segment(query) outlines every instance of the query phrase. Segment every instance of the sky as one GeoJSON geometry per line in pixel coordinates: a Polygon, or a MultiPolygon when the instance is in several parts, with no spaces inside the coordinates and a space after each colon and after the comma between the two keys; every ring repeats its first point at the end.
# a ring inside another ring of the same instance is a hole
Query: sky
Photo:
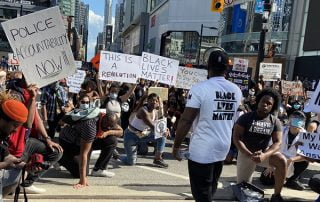
{"type": "MultiPolygon", "coordinates": [[[[94,55],[96,40],[98,33],[103,31],[104,11],[104,4],[105,0],[82,0],[85,4],[89,4],[89,24],[88,31],[89,29],[88,44],[88,60],[89,62],[94,55]]],[[[112,0],[112,15],[113,17],[112,22],[114,22],[115,8],[116,2],[117,4],[117,0],[112,0]]]]}

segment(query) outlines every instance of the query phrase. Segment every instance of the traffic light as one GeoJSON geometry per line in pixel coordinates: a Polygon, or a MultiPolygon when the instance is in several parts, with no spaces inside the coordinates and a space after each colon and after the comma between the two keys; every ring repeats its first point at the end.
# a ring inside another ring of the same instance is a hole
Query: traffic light
{"type": "Polygon", "coordinates": [[[223,11],[224,5],[224,0],[212,0],[211,5],[211,11],[213,12],[217,12],[221,13],[223,11]]]}

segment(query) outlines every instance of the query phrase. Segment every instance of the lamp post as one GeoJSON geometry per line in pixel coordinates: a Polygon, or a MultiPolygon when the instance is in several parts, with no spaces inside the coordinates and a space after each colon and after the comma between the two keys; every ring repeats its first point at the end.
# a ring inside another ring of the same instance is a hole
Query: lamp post
{"type": "Polygon", "coordinates": [[[197,64],[198,68],[200,64],[200,60],[201,46],[202,42],[203,28],[211,29],[216,30],[218,29],[215,27],[203,26],[205,25],[201,24],[201,27],[199,39],[199,45],[197,59],[197,64]]]}

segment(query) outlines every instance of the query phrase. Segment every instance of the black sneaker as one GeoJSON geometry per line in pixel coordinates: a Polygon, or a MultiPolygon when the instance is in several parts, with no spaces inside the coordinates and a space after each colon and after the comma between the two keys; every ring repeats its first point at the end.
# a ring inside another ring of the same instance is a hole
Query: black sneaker
{"type": "Polygon", "coordinates": [[[292,189],[301,191],[305,189],[304,185],[297,180],[289,180],[285,183],[285,187],[292,189]]]}
{"type": "Polygon", "coordinates": [[[280,194],[275,195],[274,193],[271,197],[270,202],[284,202],[284,200],[280,194]]]}
{"type": "Polygon", "coordinates": [[[162,168],[168,168],[168,164],[163,161],[165,160],[162,159],[158,160],[154,159],[153,164],[158,166],[162,168]]]}

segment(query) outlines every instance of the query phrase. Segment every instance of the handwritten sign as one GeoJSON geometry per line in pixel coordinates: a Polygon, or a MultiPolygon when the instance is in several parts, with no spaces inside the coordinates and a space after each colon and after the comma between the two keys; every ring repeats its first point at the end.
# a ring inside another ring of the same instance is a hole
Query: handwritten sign
{"type": "Polygon", "coordinates": [[[157,81],[160,83],[162,83],[170,85],[175,85],[176,83],[178,71],[179,61],[164,57],[144,52],[143,51],[141,58],[141,62],[140,66],[141,70],[141,78],[153,81],[157,81]]]}
{"type": "Polygon", "coordinates": [[[198,69],[194,68],[190,68],[184,67],[179,66],[177,81],[175,86],[176,88],[189,89],[195,84],[201,81],[207,80],[207,74],[208,76],[207,70],[198,69]]]}
{"type": "Polygon", "coordinates": [[[155,126],[154,133],[155,139],[157,139],[163,137],[163,136],[165,133],[167,129],[167,119],[160,119],[156,121],[155,126]]]}
{"type": "Polygon", "coordinates": [[[236,84],[241,90],[243,92],[244,96],[247,96],[249,92],[249,84],[251,79],[252,69],[253,68],[247,68],[247,72],[243,72],[235,71],[230,69],[227,73],[225,78],[232,82],[236,84]]]}
{"type": "Polygon", "coordinates": [[[81,69],[82,67],[82,61],[75,61],[75,64],[77,69],[81,69]]]}
{"type": "Polygon", "coordinates": [[[282,69],[282,64],[280,63],[260,63],[260,68],[259,75],[263,75],[264,82],[265,81],[278,81],[276,80],[281,79],[282,69]]]}
{"type": "Polygon", "coordinates": [[[304,110],[305,112],[309,112],[320,113],[320,85],[318,84],[316,89],[312,94],[312,96],[310,100],[306,106],[305,106],[304,110]]]}
{"type": "Polygon", "coordinates": [[[102,80],[114,81],[130,83],[137,83],[137,79],[139,78],[141,72],[139,67],[140,61],[140,56],[137,56],[125,54],[106,51],[101,51],[100,60],[99,74],[99,78],[102,80]]]}
{"type": "Polygon", "coordinates": [[[304,145],[299,145],[298,149],[298,153],[303,156],[314,159],[316,159],[320,160],[320,134],[318,133],[300,133],[299,136],[299,142],[302,142],[303,144],[304,145]]]}
{"type": "Polygon", "coordinates": [[[16,56],[12,53],[8,53],[8,65],[19,65],[19,62],[16,56]]]}
{"type": "Polygon", "coordinates": [[[243,72],[247,72],[248,66],[249,61],[247,59],[235,58],[234,57],[233,71],[243,72]]]}
{"type": "Polygon", "coordinates": [[[74,93],[78,93],[80,92],[82,83],[83,83],[86,76],[86,72],[82,70],[77,70],[77,72],[76,73],[72,75],[67,78],[67,84],[69,87],[69,92],[74,93]]]}
{"type": "Polygon", "coordinates": [[[64,78],[74,73],[75,73],[76,67],[74,61],[73,56],[61,15],[58,7],[55,7],[43,10],[27,15],[7,21],[2,23],[3,28],[15,55],[20,63],[21,68],[28,84],[34,83],[41,87],[64,78]]]}
{"type": "Polygon", "coordinates": [[[293,81],[288,81],[282,80],[281,82],[282,90],[282,94],[286,95],[295,96],[304,96],[304,91],[302,82],[298,81],[299,82],[293,81]]]}
{"type": "Polygon", "coordinates": [[[154,93],[158,95],[162,100],[163,101],[169,100],[168,99],[168,88],[158,87],[150,87],[148,90],[148,95],[151,95],[149,94],[154,93]]]}

